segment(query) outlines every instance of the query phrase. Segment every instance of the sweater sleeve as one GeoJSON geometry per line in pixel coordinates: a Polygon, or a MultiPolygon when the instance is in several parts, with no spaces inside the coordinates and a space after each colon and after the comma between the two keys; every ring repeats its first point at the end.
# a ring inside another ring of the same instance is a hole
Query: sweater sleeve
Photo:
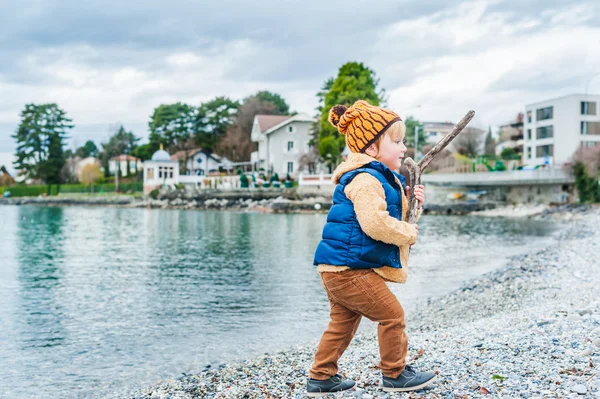
{"type": "Polygon", "coordinates": [[[385,192],[380,182],[374,177],[366,173],[359,173],[346,187],[344,192],[348,198],[352,201],[357,218],[362,230],[370,237],[376,240],[399,246],[404,245],[411,245],[415,243],[417,238],[417,231],[413,226],[403,221],[401,221],[389,215],[385,198],[385,192]]]}

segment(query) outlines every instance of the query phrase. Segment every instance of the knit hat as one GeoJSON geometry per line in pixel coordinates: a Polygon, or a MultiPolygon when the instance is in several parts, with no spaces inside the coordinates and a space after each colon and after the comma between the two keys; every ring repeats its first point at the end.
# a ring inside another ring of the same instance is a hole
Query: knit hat
{"type": "Polygon", "coordinates": [[[363,152],[372,144],[394,123],[402,120],[397,114],[389,110],[371,105],[363,100],[358,100],[349,108],[343,105],[337,105],[331,108],[329,112],[329,122],[338,129],[340,133],[346,136],[346,143],[350,150],[355,153],[363,152]]]}

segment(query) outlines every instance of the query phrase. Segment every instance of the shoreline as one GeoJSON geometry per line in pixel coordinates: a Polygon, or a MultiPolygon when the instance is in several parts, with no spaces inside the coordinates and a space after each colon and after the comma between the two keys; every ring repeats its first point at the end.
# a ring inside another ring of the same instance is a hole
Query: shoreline
{"type": "MultiPolygon", "coordinates": [[[[407,331],[409,338],[409,362],[419,369],[434,370],[439,373],[437,382],[433,388],[408,394],[388,394],[380,389],[380,373],[376,366],[379,358],[376,333],[373,328],[356,336],[340,361],[340,373],[357,381],[357,390],[330,396],[341,398],[421,398],[425,391],[426,397],[448,399],[490,397],[507,397],[548,398],[571,397],[591,398],[600,396],[600,376],[595,365],[600,363],[600,263],[600,233],[597,228],[600,223],[600,207],[586,207],[568,216],[564,211],[537,215],[542,218],[554,218],[568,224],[547,249],[510,258],[505,266],[467,282],[459,289],[442,297],[428,300],[420,310],[407,314],[407,331]]],[[[128,397],[132,399],[161,398],[224,398],[305,397],[305,381],[319,337],[315,337],[315,341],[252,359],[208,368],[196,375],[183,375],[139,390],[128,397]]]]}
{"type": "MultiPolygon", "coordinates": [[[[46,206],[95,206],[154,209],[207,210],[226,210],[230,211],[283,214],[304,213],[326,213],[331,206],[331,198],[324,196],[299,196],[292,192],[287,193],[263,191],[264,192],[232,193],[223,192],[207,193],[201,196],[189,197],[174,195],[156,199],[127,195],[100,195],[96,196],[74,195],[69,195],[50,197],[28,197],[0,198],[0,205],[10,205],[21,206],[25,205],[46,206]]],[[[457,203],[424,204],[424,214],[435,215],[472,215],[490,217],[535,217],[557,212],[562,213],[572,211],[582,206],[575,204],[554,205],[538,204],[519,204],[507,205],[489,202],[455,202],[457,203]]]]}

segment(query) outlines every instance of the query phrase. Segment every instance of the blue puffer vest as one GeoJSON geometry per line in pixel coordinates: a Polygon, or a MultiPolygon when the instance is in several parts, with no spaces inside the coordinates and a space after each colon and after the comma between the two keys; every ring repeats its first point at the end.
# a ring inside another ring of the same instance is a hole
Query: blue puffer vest
{"type": "Polygon", "coordinates": [[[387,210],[391,216],[402,220],[402,197],[400,191],[404,189],[404,177],[392,171],[380,162],[374,161],[360,168],[347,172],[342,175],[333,195],[333,204],[328,214],[321,241],[317,247],[314,259],[314,265],[323,264],[341,266],[347,266],[354,269],[377,268],[385,266],[401,268],[398,246],[375,240],[366,235],[362,230],[357,219],[352,202],[345,196],[344,188],[360,173],[368,173],[379,180],[384,189],[387,206],[387,210]],[[402,187],[397,184],[396,177],[400,180],[402,187]]]}

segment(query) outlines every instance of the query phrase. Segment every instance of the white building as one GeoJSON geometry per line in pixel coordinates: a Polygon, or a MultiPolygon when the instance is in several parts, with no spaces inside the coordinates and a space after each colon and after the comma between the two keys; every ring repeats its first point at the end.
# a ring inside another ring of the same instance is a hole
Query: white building
{"type": "Polygon", "coordinates": [[[144,162],[143,185],[143,190],[144,194],[149,194],[152,190],[157,189],[164,185],[173,185],[179,183],[179,165],[178,161],[171,160],[169,153],[167,151],[163,150],[161,145],[161,149],[155,152],[152,157],[151,160],[144,162]]]}
{"type": "Polygon", "coordinates": [[[121,176],[128,176],[134,174],[138,171],[142,169],[143,163],[141,160],[130,155],[123,154],[116,156],[112,157],[109,161],[109,171],[111,175],[115,175],[117,171],[117,167],[121,169],[121,176]],[[129,172],[127,168],[129,162],[129,172]]]}
{"type": "Polygon", "coordinates": [[[232,169],[232,164],[230,160],[215,153],[210,153],[200,148],[195,148],[197,149],[187,150],[187,158],[185,152],[186,151],[179,151],[172,155],[171,159],[182,163],[186,161],[186,174],[197,176],[206,176],[212,173],[219,172],[220,168],[227,170],[232,169]]]}
{"type": "Polygon", "coordinates": [[[600,116],[599,112],[600,95],[573,94],[554,99],[526,105],[526,112],[524,130],[524,162],[529,165],[541,165],[546,164],[559,165],[570,161],[576,150],[582,147],[591,147],[600,145],[600,116]]]}
{"type": "Polygon", "coordinates": [[[423,132],[428,144],[435,145],[444,137],[452,131],[455,125],[450,122],[423,122],[423,132]]]}
{"type": "Polygon", "coordinates": [[[276,173],[282,178],[287,174],[296,175],[300,169],[300,157],[311,152],[309,143],[311,139],[311,130],[315,121],[311,116],[303,113],[292,116],[256,115],[254,121],[251,136],[252,141],[258,143],[258,151],[251,153],[251,162],[256,165],[257,169],[263,169],[269,173],[276,173]]]}

